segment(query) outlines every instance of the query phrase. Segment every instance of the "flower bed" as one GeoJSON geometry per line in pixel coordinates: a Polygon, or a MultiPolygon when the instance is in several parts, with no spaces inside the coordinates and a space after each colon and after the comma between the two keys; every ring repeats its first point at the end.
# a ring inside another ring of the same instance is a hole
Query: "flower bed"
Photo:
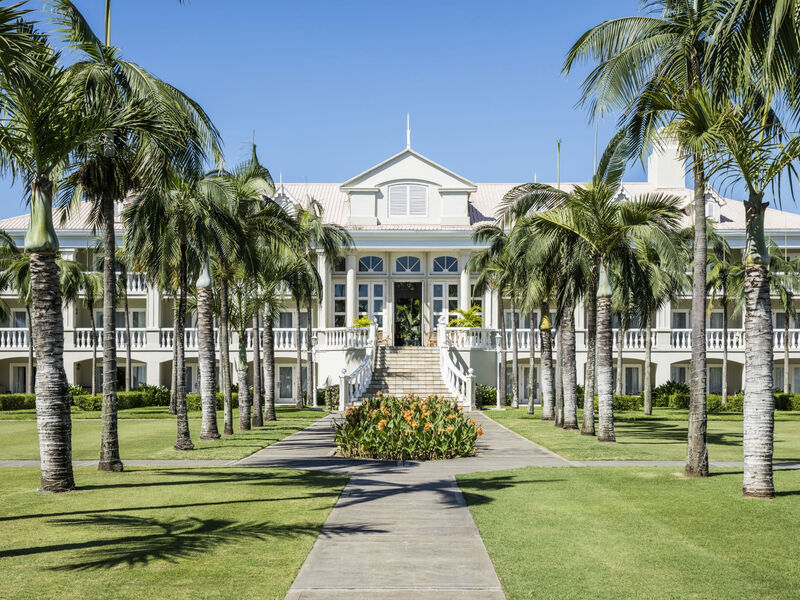
{"type": "Polygon", "coordinates": [[[429,460],[471,456],[475,454],[477,437],[483,433],[481,426],[464,414],[456,402],[445,400],[437,396],[430,396],[424,399],[413,396],[399,398],[380,395],[366,400],[359,407],[349,407],[345,412],[345,419],[336,425],[336,440],[339,454],[343,456],[389,460],[429,460]]]}

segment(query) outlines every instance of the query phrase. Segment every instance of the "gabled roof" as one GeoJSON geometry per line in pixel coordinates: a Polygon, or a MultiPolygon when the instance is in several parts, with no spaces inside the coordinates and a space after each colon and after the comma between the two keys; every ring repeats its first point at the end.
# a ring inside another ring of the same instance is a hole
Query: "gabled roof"
{"type": "Polygon", "coordinates": [[[410,148],[407,148],[402,151],[392,156],[341,184],[341,188],[345,190],[349,188],[358,187],[357,184],[367,178],[372,174],[380,170],[389,165],[409,157],[412,157],[427,164],[462,183],[464,187],[474,189],[476,187],[474,183],[448,169],[410,148]]]}

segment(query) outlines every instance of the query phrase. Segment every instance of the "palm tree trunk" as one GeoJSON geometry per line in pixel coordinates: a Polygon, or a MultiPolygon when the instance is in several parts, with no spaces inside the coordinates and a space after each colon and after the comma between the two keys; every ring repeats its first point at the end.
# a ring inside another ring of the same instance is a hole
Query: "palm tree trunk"
{"type": "Polygon", "coordinates": [[[498,382],[497,386],[498,402],[498,407],[506,405],[506,332],[503,297],[502,292],[498,292],[500,319],[500,333],[501,331],[499,353],[500,363],[498,373],[498,382]]]}
{"type": "Polygon", "coordinates": [[[556,350],[555,383],[555,413],[554,426],[559,427],[563,427],[564,417],[564,406],[563,365],[564,355],[563,351],[564,347],[563,330],[564,332],[563,315],[559,314],[557,319],[558,325],[556,336],[557,341],[556,350]]]}
{"type": "Polygon", "coordinates": [[[177,411],[177,405],[176,401],[177,395],[177,375],[178,369],[177,350],[178,328],[179,303],[175,293],[173,292],[173,342],[172,363],[171,388],[169,414],[175,415],[177,411]]]}
{"type": "Polygon", "coordinates": [[[93,348],[92,353],[92,359],[91,384],[90,388],[92,397],[96,395],[96,382],[97,360],[97,349],[98,343],[96,326],[96,322],[94,314],[94,308],[93,303],[89,303],[87,307],[90,314],[91,338],[93,348]]]}
{"type": "Polygon", "coordinates": [[[566,312],[563,337],[564,343],[563,354],[564,358],[563,371],[563,387],[564,405],[563,428],[569,430],[578,429],[577,412],[577,377],[576,354],[576,337],[575,328],[574,307],[570,307],[566,312]]]}
{"type": "Polygon", "coordinates": [[[762,195],[751,194],[745,207],[747,224],[746,261],[744,286],[745,304],[745,359],[747,379],[744,396],[743,425],[743,458],[744,462],[743,495],[747,497],[774,498],[773,465],[774,417],[772,323],[771,318],[770,289],[768,277],[769,258],[764,237],[763,223],[766,203],[762,203],[762,195]]]}
{"type": "Polygon", "coordinates": [[[552,359],[552,331],[549,316],[549,306],[546,302],[541,304],[540,311],[541,360],[542,400],[542,420],[554,420],[553,370],[552,359]]]}
{"type": "Polygon", "coordinates": [[[529,315],[530,326],[529,333],[529,366],[528,389],[528,397],[527,412],[530,416],[534,414],[534,404],[536,392],[536,377],[535,348],[535,335],[536,329],[535,318],[535,314],[532,310],[529,315]]]}
{"type": "Polygon", "coordinates": [[[302,355],[301,332],[300,320],[301,308],[301,304],[299,296],[295,296],[296,306],[296,315],[297,317],[295,327],[296,360],[295,381],[296,408],[300,409],[303,408],[302,377],[302,355]]]}
{"type": "Polygon", "coordinates": [[[618,327],[617,346],[616,384],[615,389],[615,395],[623,395],[623,349],[626,331],[622,326],[622,319],[620,314],[620,326],[618,327]]]}
{"type": "Polygon", "coordinates": [[[586,301],[586,341],[587,353],[585,373],[583,412],[581,427],[581,435],[595,435],[594,410],[596,359],[597,304],[597,280],[595,276],[590,283],[586,301]]]}
{"type": "Polygon", "coordinates": [[[612,370],[613,371],[611,289],[608,279],[607,267],[601,264],[599,276],[597,306],[596,359],[598,406],[598,415],[597,440],[603,442],[616,442],[615,436],[613,416],[612,370]]]}
{"type": "Polygon", "coordinates": [[[251,407],[249,395],[248,368],[246,341],[246,332],[242,326],[238,333],[238,382],[239,390],[238,395],[240,426],[241,431],[251,430],[251,407]]]}
{"type": "Polygon", "coordinates": [[[34,362],[33,339],[33,325],[30,304],[26,304],[28,335],[28,361],[26,375],[26,394],[34,394],[34,362]]]}
{"type": "MultiPolygon", "coordinates": [[[[790,393],[789,382],[789,314],[786,310],[784,320],[784,356],[783,360],[784,370],[784,389],[786,393],[790,393]]],[[[723,365],[723,376],[724,378],[725,368],[723,365]]]]}
{"type": "Polygon", "coordinates": [[[306,404],[309,405],[313,402],[313,406],[316,407],[316,397],[314,393],[314,371],[313,356],[312,337],[313,333],[312,322],[312,301],[310,293],[307,302],[306,346],[306,379],[307,383],[306,404]]]}
{"type": "Polygon", "coordinates": [[[649,310],[645,317],[645,353],[644,376],[644,401],[644,415],[652,415],[652,395],[651,372],[652,335],[651,323],[652,319],[649,310]]]}
{"type": "MultiPolygon", "coordinates": [[[[727,292],[723,290],[722,304],[723,308],[723,351],[722,374],[722,405],[727,405],[728,386],[727,382],[728,366],[728,309],[727,292]]],[[[788,374],[788,350],[787,350],[784,374],[784,383],[786,384],[786,378],[788,374]]]]}
{"type": "Polygon", "coordinates": [[[101,409],[101,446],[98,467],[99,471],[111,471],[118,472],[123,470],[119,449],[117,409],[118,409],[117,388],[116,326],[115,322],[116,300],[116,260],[115,256],[116,246],[114,224],[114,203],[110,198],[103,198],[102,203],[104,234],[103,291],[103,395],[101,409]]]}
{"type": "Polygon", "coordinates": [[[693,254],[693,289],[691,310],[692,330],[692,351],[687,456],[684,475],[695,477],[708,476],[707,417],[706,398],[706,331],[705,316],[706,294],[706,262],[707,256],[705,190],[706,185],[703,158],[696,154],[693,158],[694,183],[693,218],[695,227],[693,254]]]}
{"type": "Polygon", "coordinates": [[[226,277],[220,277],[220,349],[221,379],[223,396],[224,412],[224,426],[223,433],[226,435],[233,435],[232,389],[231,372],[230,366],[229,311],[228,283],[226,277]]]}
{"type": "Polygon", "coordinates": [[[252,343],[253,345],[253,399],[252,403],[253,407],[253,412],[252,421],[253,427],[263,427],[262,396],[262,375],[261,358],[260,337],[259,310],[256,310],[253,316],[252,343]]]}
{"type": "Polygon", "coordinates": [[[72,465],[70,400],[67,391],[68,385],[63,363],[63,321],[59,283],[59,273],[53,250],[41,252],[35,251],[30,253],[30,271],[33,319],[35,324],[33,341],[37,360],[37,374],[35,387],[37,423],[41,465],[41,480],[40,487],[42,491],[58,492],[71,490],[75,488],[72,465]]]}
{"type": "Polygon", "coordinates": [[[512,408],[517,408],[519,405],[519,360],[517,333],[518,329],[517,324],[517,313],[513,296],[511,299],[512,327],[512,337],[511,341],[512,349],[512,408]]]}
{"type": "Polygon", "coordinates": [[[183,238],[180,245],[179,276],[179,293],[178,308],[176,316],[174,345],[175,351],[176,373],[175,377],[176,385],[175,403],[177,419],[177,438],[174,446],[175,450],[193,450],[194,446],[191,440],[189,429],[186,399],[185,370],[185,324],[187,301],[188,278],[187,267],[187,245],[183,238]]]}
{"type": "Polygon", "coordinates": [[[274,321],[271,310],[267,310],[264,317],[264,321],[262,333],[262,345],[265,353],[264,360],[264,389],[265,393],[264,408],[264,421],[276,421],[275,398],[275,366],[274,343],[274,321]]]}
{"type": "Polygon", "coordinates": [[[200,376],[201,414],[201,440],[212,440],[221,438],[218,430],[216,410],[216,356],[214,335],[213,306],[214,301],[210,278],[206,280],[207,264],[201,276],[202,282],[198,279],[197,290],[197,309],[198,353],[200,376]]]}
{"type": "Polygon", "coordinates": [[[130,322],[130,316],[129,301],[127,293],[127,269],[123,263],[121,276],[123,284],[123,306],[125,323],[126,341],[126,346],[125,351],[126,355],[125,382],[125,391],[128,392],[132,390],[132,340],[130,322]]]}

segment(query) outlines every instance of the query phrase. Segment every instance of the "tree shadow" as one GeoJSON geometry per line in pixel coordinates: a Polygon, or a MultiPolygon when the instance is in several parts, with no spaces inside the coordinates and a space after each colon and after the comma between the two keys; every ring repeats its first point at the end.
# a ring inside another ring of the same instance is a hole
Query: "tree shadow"
{"type": "MultiPolygon", "coordinates": [[[[238,522],[227,519],[209,519],[189,518],[161,519],[123,515],[90,515],[79,518],[71,518],[52,521],[55,525],[71,528],[109,530],[126,534],[111,538],[15,549],[0,551],[0,558],[33,555],[55,552],[81,550],[80,560],[49,568],[54,571],[82,571],[141,566],[157,560],[161,560],[173,563],[207,553],[217,547],[250,539],[264,540],[276,538],[292,538],[304,536],[317,537],[320,526],[293,524],[279,524],[267,522],[238,522]]],[[[343,525],[333,528],[337,534],[381,533],[367,525],[351,526],[343,525]]]]}

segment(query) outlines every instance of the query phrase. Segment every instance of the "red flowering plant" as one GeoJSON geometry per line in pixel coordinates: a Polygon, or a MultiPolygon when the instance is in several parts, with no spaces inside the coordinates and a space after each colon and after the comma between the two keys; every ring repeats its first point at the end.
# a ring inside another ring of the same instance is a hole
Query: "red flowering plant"
{"type": "Polygon", "coordinates": [[[340,456],[393,460],[429,460],[471,456],[475,454],[477,436],[482,435],[482,427],[474,420],[465,415],[456,402],[431,395],[424,399],[411,395],[403,398],[379,395],[373,398],[367,399],[359,406],[347,407],[344,420],[336,424],[336,440],[340,456]]]}

